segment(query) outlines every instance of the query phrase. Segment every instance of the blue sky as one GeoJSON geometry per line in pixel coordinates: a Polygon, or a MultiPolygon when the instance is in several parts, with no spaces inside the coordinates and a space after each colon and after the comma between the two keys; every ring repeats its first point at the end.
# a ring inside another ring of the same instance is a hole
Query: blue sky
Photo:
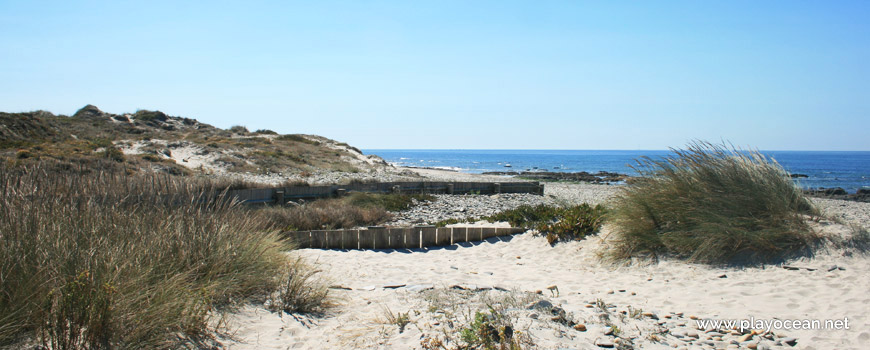
{"type": "Polygon", "coordinates": [[[283,133],[313,133],[343,141],[361,148],[594,149],[660,149],[683,146],[691,139],[727,140],[737,145],[770,150],[870,150],[870,1],[595,1],[377,1],[317,2],[10,1],[0,1],[0,110],[13,112],[40,109],[69,115],[89,102],[113,114],[151,108],[224,127],[244,125],[251,129],[267,128],[283,133]]]}

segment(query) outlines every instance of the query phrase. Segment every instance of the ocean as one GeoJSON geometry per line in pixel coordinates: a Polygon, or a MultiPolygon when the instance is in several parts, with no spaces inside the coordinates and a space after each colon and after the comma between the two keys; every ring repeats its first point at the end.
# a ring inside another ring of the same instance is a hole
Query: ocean
{"type": "MultiPolygon", "coordinates": [[[[453,170],[469,173],[480,173],[494,171],[542,171],[575,172],[586,171],[592,173],[600,171],[614,172],[632,175],[637,173],[628,165],[637,164],[636,160],[644,156],[654,158],[667,156],[671,152],[662,150],[646,151],[600,150],[424,150],[371,149],[362,151],[366,154],[374,154],[397,166],[424,167],[453,170]]],[[[809,177],[794,179],[802,188],[831,188],[840,187],[852,193],[862,188],[870,190],[870,152],[804,151],[761,151],[766,155],[773,158],[792,174],[803,174],[809,177]]]]}

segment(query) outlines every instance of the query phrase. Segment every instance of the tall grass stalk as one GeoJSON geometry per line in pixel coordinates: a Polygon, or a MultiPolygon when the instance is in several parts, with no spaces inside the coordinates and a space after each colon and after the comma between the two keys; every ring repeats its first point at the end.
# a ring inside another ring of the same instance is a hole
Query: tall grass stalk
{"type": "Polygon", "coordinates": [[[642,254],[670,253],[696,262],[719,263],[743,261],[770,261],[809,247],[816,238],[805,222],[807,215],[819,215],[817,211],[778,163],[756,151],[745,151],[729,146],[697,141],[690,144],[686,150],[672,150],[675,155],[661,159],[641,159],[635,169],[641,175],[617,195],[610,219],[615,228],[616,244],[611,252],[615,258],[626,258],[642,254]]]}
{"type": "Polygon", "coordinates": [[[127,175],[122,172],[81,174],[74,171],[63,173],[46,170],[39,166],[23,169],[0,165],[0,346],[19,343],[24,339],[34,339],[54,349],[165,348],[177,345],[178,335],[194,336],[206,330],[209,312],[213,307],[274,289],[277,276],[288,261],[282,251],[288,248],[262,221],[206,183],[194,183],[158,175],[127,175]]]}

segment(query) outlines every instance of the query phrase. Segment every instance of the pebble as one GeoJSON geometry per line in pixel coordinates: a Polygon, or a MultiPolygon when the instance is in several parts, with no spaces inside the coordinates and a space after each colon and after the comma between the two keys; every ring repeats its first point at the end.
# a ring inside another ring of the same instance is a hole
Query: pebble
{"type": "Polygon", "coordinates": [[[595,341],[595,345],[596,345],[603,348],[611,348],[615,347],[615,345],[613,341],[609,339],[598,339],[595,341]]]}
{"type": "Polygon", "coordinates": [[[576,324],[573,328],[578,331],[585,332],[587,329],[585,325],[583,324],[576,324]]]}

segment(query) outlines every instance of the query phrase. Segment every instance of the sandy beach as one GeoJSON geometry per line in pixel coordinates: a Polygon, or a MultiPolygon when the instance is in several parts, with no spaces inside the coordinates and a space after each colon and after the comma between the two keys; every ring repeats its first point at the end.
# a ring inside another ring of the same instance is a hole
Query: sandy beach
{"type": "MultiPolygon", "coordinates": [[[[366,251],[303,249],[291,252],[323,272],[319,275],[332,287],[330,293],[334,306],[319,316],[272,313],[259,305],[250,305],[226,316],[224,344],[229,349],[422,349],[442,341],[450,348],[451,335],[473,319],[475,311],[493,308],[512,320],[516,336],[531,348],[550,349],[646,348],[653,349],[862,349],[870,339],[870,297],[866,292],[870,287],[870,258],[847,249],[831,248],[784,264],[752,267],[719,267],[668,260],[619,266],[600,260],[610,229],[606,224],[601,232],[583,240],[551,245],[531,232],[479,242],[411,251],[382,250],[366,251]],[[771,327],[770,331],[753,326],[743,330],[699,324],[707,320],[749,320],[783,326],[783,321],[796,320],[818,321],[823,329],[788,329],[771,327]],[[834,321],[847,321],[849,329],[825,329],[826,321],[834,328],[834,321]],[[408,315],[407,324],[402,327],[393,322],[398,315],[408,315]]],[[[831,219],[814,223],[814,230],[831,235],[849,235],[849,224],[870,227],[870,204],[832,200],[815,200],[831,219]]],[[[605,203],[615,192],[614,186],[582,184],[547,183],[542,201],[605,203]]],[[[432,180],[489,181],[488,177],[444,171],[416,169],[412,170],[432,180]]]]}

